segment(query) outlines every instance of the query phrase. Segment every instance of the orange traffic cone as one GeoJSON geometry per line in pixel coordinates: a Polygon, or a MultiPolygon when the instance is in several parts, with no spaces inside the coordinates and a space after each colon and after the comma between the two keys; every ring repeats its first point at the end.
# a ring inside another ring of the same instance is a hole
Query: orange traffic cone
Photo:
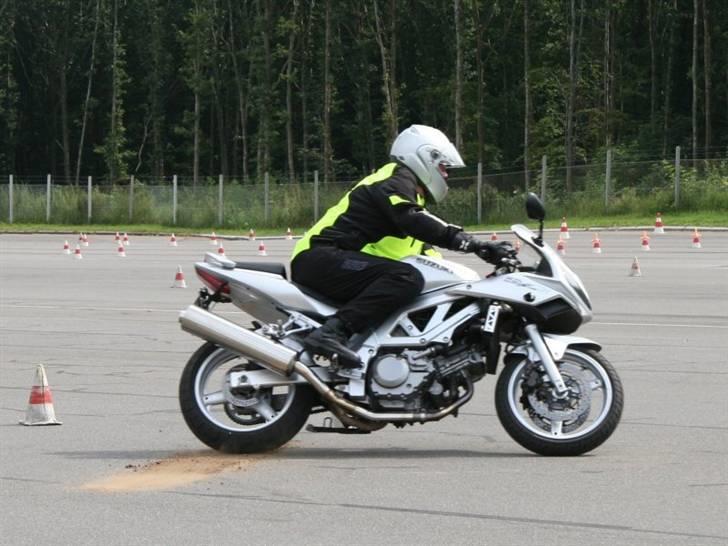
{"type": "Polygon", "coordinates": [[[218,246],[218,240],[216,235],[214,231],[213,231],[210,238],[210,244],[213,245],[218,246]]]}
{"type": "Polygon", "coordinates": [[[169,241],[169,245],[172,246],[178,246],[177,240],[174,233],[172,233],[172,234],[169,241]]]}
{"type": "Polygon", "coordinates": [[[67,240],[65,240],[64,243],[63,250],[64,254],[71,254],[70,247],[70,246],[67,240]]]}
{"type": "Polygon", "coordinates": [[[79,240],[80,240],[82,246],[87,247],[89,246],[89,241],[87,235],[83,233],[82,232],[79,240]]]}
{"type": "Polygon", "coordinates": [[[642,276],[641,272],[640,265],[636,256],[635,256],[631,265],[630,270],[629,276],[632,277],[640,277],[642,276]]]}
{"type": "Polygon", "coordinates": [[[520,239],[516,239],[515,241],[514,248],[517,254],[520,250],[522,245],[520,239]]]}
{"type": "Polygon", "coordinates": [[[570,236],[566,219],[565,217],[562,217],[562,221],[560,227],[560,235],[562,239],[570,239],[570,236]]]}
{"type": "Polygon", "coordinates": [[[122,242],[120,240],[117,250],[117,256],[123,258],[127,257],[126,255],[125,248],[122,242]]]}
{"type": "Polygon", "coordinates": [[[80,245],[76,245],[74,252],[74,258],[78,260],[82,259],[83,257],[81,251],[80,245]]]}
{"type": "Polygon", "coordinates": [[[600,254],[602,253],[601,242],[598,236],[598,233],[595,233],[592,243],[592,252],[596,254],[600,254]]]}
{"type": "Polygon", "coordinates": [[[222,242],[220,242],[217,252],[219,256],[224,257],[226,257],[224,248],[222,242]]]}
{"type": "Polygon", "coordinates": [[[495,241],[498,240],[498,237],[496,233],[497,232],[493,232],[490,238],[491,241],[495,241]]]}
{"type": "Polygon", "coordinates": [[[288,227],[287,230],[286,235],[286,239],[288,240],[292,240],[293,237],[292,234],[290,227],[288,227]]]}
{"type": "Polygon", "coordinates": [[[114,241],[118,243],[119,242],[121,238],[119,232],[117,231],[115,235],[114,241]]]}
{"type": "Polygon", "coordinates": [[[51,390],[48,384],[46,373],[42,365],[38,365],[36,370],[35,379],[30,394],[28,406],[26,413],[25,420],[19,423],[28,426],[37,425],[61,425],[62,423],[56,419],[54,410],[51,390]]]}
{"type": "Polygon", "coordinates": [[[659,234],[664,234],[664,226],[660,211],[655,214],[657,215],[656,216],[654,228],[654,233],[659,234]]]}
{"type": "Polygon", "coordinates": [[[695,248],[702,248],[701,239],[702,235],[698,232],[697,228],[695,228],[693,233],[692,242],[692,247],[695,248]]]}
{"type": "Polygon", "coordinates": [[[258,248],[258,255],[263,256],[267,256],[267,254],[265,246],[263,242],[261,241],[258,248]]]}
{"type": "Polygon", "coordinates": [[[177,270],[173,284],[171,288],[187,288],[183,272],[181,266],[178,265],[177,270]]]}
{"type": "Polygon", "coordinates": [[[249,232],[249,240],[255,240],[256,236],[255,234],[255,230],[251,228],[249,232]]]}
{"type": "Polygon", "coordinates": [[[557,252],[561,255],[565,255],[566,253],[565,243],[561,237],[560,237],[557,242],[556,248],[557,252]]]}
{"type": "Polygon", "coordinates": [[[650,245],[650,239],[645,230],[642,234],[641,239],[641,247],[643,251],[649,251],[651,250],[650,245]]]}
{"type": "Polygon", "coordinates": [[[123,236],[122,241],[123,245],[127,246],[130,244],[129,239],[129,238],[126,232],[125,232],[123,236]]]}

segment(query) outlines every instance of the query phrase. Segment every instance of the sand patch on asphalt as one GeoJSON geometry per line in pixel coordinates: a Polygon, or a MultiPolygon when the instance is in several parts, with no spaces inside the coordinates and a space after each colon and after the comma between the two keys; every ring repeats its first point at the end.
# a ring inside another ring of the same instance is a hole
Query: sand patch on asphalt
{"type": "Polygon", "coordinates": [[[122,472],[81,485],[79,489],[103,492],[151,491],[176,488],[199,481],[208,479],[218,474],[229,471],[244,470],[252,466],[260,457],[233,455],[228,455],[217,453],[197,452],[189,454],[177,454],[168,458],[143,464],[128,464],[122,472]]]}

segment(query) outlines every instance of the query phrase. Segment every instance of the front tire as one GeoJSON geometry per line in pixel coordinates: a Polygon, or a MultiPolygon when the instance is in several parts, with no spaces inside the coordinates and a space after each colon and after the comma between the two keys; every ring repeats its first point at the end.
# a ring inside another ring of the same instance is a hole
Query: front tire
{"type": "Polygon", "coordinates": [[[620,379],[612,365],[598,351],[569,349],[557,364],[569,390],[568,395],[562,399],[556,396],[542,366],[530,362],[525,358],[507,365],[497,381],[495,397],[497,414],[501,423],[507,432],[517,443],[538,454],[549,456],[576,456],[593,450],[609,438],[619,423],[623,406],[623,391],[620,379]]]}
{"type": "Polygon", "coordinates": [[[213,449],[228,453],[257,453],[275,449],[285,444],[296,435],[306,422],[315,399],[314,393],[309,386],[299,384],[255,390],[240,391],[230,389],[229,381],[225,381],[228,373],[234,368],[238,370],[249,370],[260,369],[259,365],[235,353],[208,342],[199,348],[190,358],[180,379],[179,396],[181,411],[188,426],[198,439],[213,449]]]}

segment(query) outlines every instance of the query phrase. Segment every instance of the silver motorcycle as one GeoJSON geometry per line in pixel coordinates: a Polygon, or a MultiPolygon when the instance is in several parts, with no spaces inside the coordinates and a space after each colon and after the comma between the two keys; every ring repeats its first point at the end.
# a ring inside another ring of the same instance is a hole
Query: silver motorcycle
{"type": "Polygon", "coordinates": [[[207,341],[191,357],[182,373],[179,392],[182,413],[191,431],[206,445],[225,452],[250,453],[276,449],[294,437],[313,413],[328,413],[321,426],[308,425],[307,430],[319,433],[366,434],[391,424],[397,427],[435,421],[456,413],[472,398],[476,381],[499,372],[495,393],[496,414],[508,434],[523,447],[541,455],[570,456],[586,453],[606,441],[618,425],[623,405],[623,388],[614,367],[601,355],[599,343],[571,334],[592,318],[591,302],[580,279],[543,240],[544,207],[538,198],[530,193],[526,205],[528,216],[540,222],[538,236],[521,224],[511,228],[523,245],[518,257],[504,259],[486,278],[460,264],[423,255],[404,259],[421,272],[426,282],[417,300],[391,315],[383,324],[351,339],[350,344],[360,357],[362,369],[354,371],[337,369],[337,362],[312,357],[303,348],[302,339],[337,311],[335,302],[287,280],[283,263],[235,262],[209,252],[194,268],[205,286],[196,301],[179,315],[182,329],[207,341]],[[229,302],[254,319],[248,329],[210,311],[214,307],[229,302]]]}

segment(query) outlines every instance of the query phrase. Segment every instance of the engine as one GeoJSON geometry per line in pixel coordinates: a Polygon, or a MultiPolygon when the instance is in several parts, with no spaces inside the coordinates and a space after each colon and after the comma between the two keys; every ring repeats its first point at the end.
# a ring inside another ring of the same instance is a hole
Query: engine
{"type": "Polygon", "coordinates": [[[458,350],[451,349],[442,354],[436,347],[420,351],[406,349],[398,353],[386,353],[375,358],[369,365],[369,392],[381,408],[392,410],[413,411],[438,408],[451,403],[458,397],[458,390],[456,385],[461,383],[462,375],[458,373],[467,368],[471,376],[476,375],[478,380],[484,374],[483,355],[469,347],[462,347],[458,350]]]}

